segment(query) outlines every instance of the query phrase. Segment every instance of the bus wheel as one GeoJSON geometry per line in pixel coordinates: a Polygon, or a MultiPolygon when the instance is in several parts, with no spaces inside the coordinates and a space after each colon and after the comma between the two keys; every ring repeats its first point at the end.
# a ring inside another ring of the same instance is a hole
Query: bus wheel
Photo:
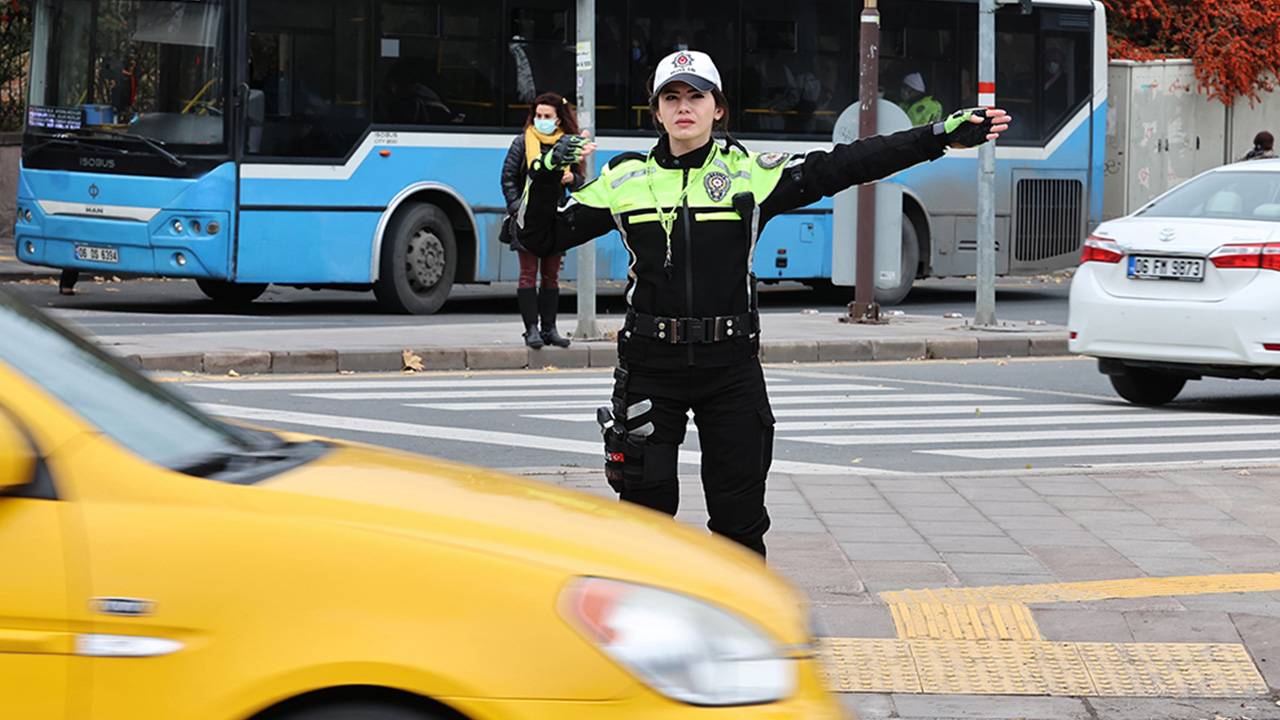
{"type": "Polygon", "coordinates": [[[219,304],[234,307],[248,305],[261,296],[268,287],[267,283],[235,283],[218,280],[201,278],[196,281],[199,288],[208,298],[219,304]]]}
{"type": "Polygon", "coordinates": [[[374,285],[375,295],[386,311],[422,315],[433,314],[445,303],[454,280],[458,261],[454,232],[447,215],[435,205],[421,203],[399,210],[389,223],[382,247],[379,278],[374,285]]]}
{"type": "Polygon", "coordinates": [[[920,247],[916,230],[914,224],[905,213],[901,219],[901,259],[898,284],[892,288],[884,288],[876,287],[875,294],[876,302],[881,306],[892,306],[901,303],[911,291],[919,263],[920,257],[920,247]]]}

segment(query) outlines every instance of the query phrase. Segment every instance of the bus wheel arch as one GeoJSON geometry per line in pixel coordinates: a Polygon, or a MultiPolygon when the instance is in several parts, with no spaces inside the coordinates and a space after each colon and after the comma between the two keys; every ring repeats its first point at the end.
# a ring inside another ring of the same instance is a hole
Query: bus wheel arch
{"type": "Polygon", "coordinates": [[[912,194],[904,188],[903,199],[903,210],[904,220],[909,220],[914,227],[919,250],[919,260],[916,271],[916,278],[926,278],[932,273],[932,228],[928,217],[923,208],[923,204],[912,194]]]}
{"type": "Polygon", "coordinates": [[[474,278],[477,235],[473,218],[469,210],[455,194],[443,188],[423,188],[413,192],[406,192],[395,202],[377,240],[374,291],[380,303],[390,312],[431,315],[445,303],[454,281],[466,281],[474,278]]]}

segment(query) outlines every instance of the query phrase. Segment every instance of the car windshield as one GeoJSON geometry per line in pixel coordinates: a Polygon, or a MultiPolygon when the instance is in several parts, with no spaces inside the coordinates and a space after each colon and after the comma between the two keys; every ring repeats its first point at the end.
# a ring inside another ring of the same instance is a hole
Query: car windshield
{"type": "Polygon", "coordinates": [[[1206,174],[1185,183],[1141,210],[1137,215],[1150,217],[1229,219],[1280,222],[1280,172],[1233,171],[1220,171],[1206,174]]]}
{"type": "MultiPolygon", "coordinates": [[[[168,468],[185,470],[206,464],[209,458],[251,452],[280,443],[273,435],[237,429],[214,420],[46,317],[0,291],[0,360],[29,379],[116,442],[145,459],[168,468]]],[[[5,393],[0,387],[0,401],[5,393]]]]}
{"type": "Polygon", "coordinates": [[[221,0],[38,0],[35,16],[27,132],[38,137],[55,134],[102,135],[101,131],[145,137],[160,143],[195,146],[192,151],[206,150],[223,144],[226,89],[224,78],[224,15],[221,0]]]}

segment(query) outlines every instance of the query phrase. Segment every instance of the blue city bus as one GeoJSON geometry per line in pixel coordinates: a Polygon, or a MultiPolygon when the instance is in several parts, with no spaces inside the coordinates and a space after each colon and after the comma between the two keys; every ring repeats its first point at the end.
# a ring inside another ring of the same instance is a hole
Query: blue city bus
{"type": "MultiPolygon", "coordinates": [[[[499,183],[500,162],[540,90],[575,95],[575,2],[564,0],[36,0],[29,101],[18,190],[17,255],[24,262],[97,274],[124,273],[195,279],[205,294],[224,305],[249,303],[270,284],[371,290],[390,311],[426,314],[441,308],[454,284],[514,280],[516,255],[498,240],[504,209],[499,183]]],[[[722,68],[736,138],[752,150],[798,152],[830,145],[837,120],[857,96],[858,15],[847,0],[780,3],[764,0],[630,0],[597,4],[595,59],[601,162],[623,150],[648,150],[654,140],[644,87],[656,60],[676,48],[710,51],[722,68]]],[[[1101,220],[1106,107],[1105,20],[1101,3],[1090,0],[1037,0],[1028,7],[1002,7],[997,16],[997,101],[1017,118],[997,152],[998,274],[1035,274],[1073,265],[1086,231],[1101,220]]],[[[977,11],[973,0],[882,0],[881,94],[919,122],[977,101],[977,11]]],[[[903,278],[898,287],[877,289],[883,303],[902,299],[914,278],[970,275],[976,270],[976,151],[962,151],[897,175],[903,194],[902,246],[903,278]]],[[[759,241],[754,270],[764,282],[797,281],[847,296],[850,289],[832,286],[832,201],[774,219],[759,241]]],[[[597,278],[625,280],[628,256],[616,233],[597,242],[597,278]]],[[[564,276],[572,281],[576,265],[570,254],[564,276]]]]}

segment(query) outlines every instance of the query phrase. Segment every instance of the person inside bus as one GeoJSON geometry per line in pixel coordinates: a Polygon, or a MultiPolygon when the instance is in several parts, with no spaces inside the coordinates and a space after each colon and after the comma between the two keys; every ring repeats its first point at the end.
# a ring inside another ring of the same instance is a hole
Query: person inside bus
{"type": "Polygon", "coordinates": [[[618,337],[618,364],[611,406],[596,412],[605,438],[606,478],[622,499],[674,516],[679,504],[678,463],[690,409],[698,428],[709,529],[764,556],[770,520],[764,504],[766,477],[771,465],[774,423],[759,357],[759,322],[752,257],[759,232],[771,218],[945,154],[947,147],[973,147],[998,137],[1011,120],[1001,109],[966,108],[930,125],[800,154],[750,152],[729,134],[729,106],[716,65],[705,52],[676,52],[659,61],[651,84],[650,114],[661,136],[649,153],[624,152],[611,159],[598,177],[563,200],[564,172],[596,149],[587,137],[568,134],[531,163],[525,196],[515,219],[521,244],[537,256],[552,257],[617,229],[630,255],[627,317],[618,337]]]}
{"type": "MultiPolygon", "coordinates": [[[[504,161],[501,176],[501,185],[509,213],[513,216],[518,212],[525,189],[529,166],[553,147],[555,143],[567,134],[576,135],[579,131],[576,118],[566,99],[553,91],[539,94],[530,108],[523,133],[515,138],[504,161]]],[[[559,302],[558,278],[563,254],[537,256],[527,251],[520,243],[519,238],[514,237],[509,239],[519,258],[520,270],[517,292],[518,305],[524,324],[524,342],[531,348],[538,349],[546,345],[569,347],[570,341],[559,334],[556,325],[559,302]],[[539,274],[542,284],[538,288],[539,274]]],[[[559,172],[558,179],[561,196],[582,186],[585,179],[584,166],[581,162],[567,165],[559,172]]]]}
{"type": "Polygon", "coordinates": [[[898,104],[907,114],[914,127],[935,123],[942,119],[943,108],[940,102],[931,95],[927,94],[925,82],[922,74],[918,72],[911,72],[904,76],[899,91],[898,104]]]}
{"type": "Polygon", "coordinates": [[[1068,110],[1069,96],[1068,79],[1064,72],[1063,53],[1057,49],[1050,49],[1046,52],[1044,69],[1045,75],[1045,80],[1043,84],[1043,99],[1042,104],[1045,121],[1052,124],[1059,119],[1068,110]]]}

